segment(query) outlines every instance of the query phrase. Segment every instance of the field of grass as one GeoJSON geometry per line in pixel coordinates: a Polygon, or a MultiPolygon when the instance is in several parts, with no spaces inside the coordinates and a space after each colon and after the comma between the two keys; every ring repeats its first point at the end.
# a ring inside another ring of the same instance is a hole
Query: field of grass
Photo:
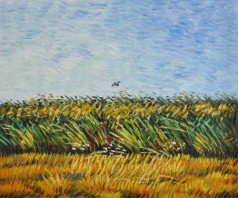
{"type": "Polygon", "coordinates": [[[187,155],[180,155],[169,158],[156,156],[136,154],[124,156],[120,155],[110,156],[95,154],[86,155],[44,154],[17,154],[19,155],[5,156],[0,157],[0,192],[1,196],[8,196],[12,195],[22,197],[28,196],[33,197],[97,197],[181,197],[234,197],[238,195],[238,168],[237,161],[230,158],[222,160],[202,157],[200,158],[192,158],[187,155]]]}
{"type": "Polygon", "coordinates": [[[63,98],[58,99],[42,97],[38,100],[32,99],[30,101],[14,102],[8,102],[0,104],[0,148],[2,153],[41,152],[56,152],[61,153],[66,152],[89,153],[96,151],[108,153],[112,150],[118,150],[118,153],[134,153],[149,152],[167,155],[181,153],[196,156],[216,156],[221,157],[234,156],[238,156],[238,100],[234,98],[222,98],[218,99],[185,97],[180,97],[171,99],[135,98],[124,97],[112,98],[63,98]],[[106,149],[110,145],[110,149],[106,149]]]}
{"type": "Polygon", "coordinates": [[[11,196],[38,196],[42,195],[52,197],[63,196],[136,197],[196,197],[238,197],[238,168],[237,164],[238,148],[238,99],[224,96],[214,99],[208,97],[182,96],[170,98],[157,98],[109,97],[105,98],[95,97],[90,98],[64,97],[55,98],[50,95],[27,101],[6,102],[0,104],[0,195],[11,196]]]}

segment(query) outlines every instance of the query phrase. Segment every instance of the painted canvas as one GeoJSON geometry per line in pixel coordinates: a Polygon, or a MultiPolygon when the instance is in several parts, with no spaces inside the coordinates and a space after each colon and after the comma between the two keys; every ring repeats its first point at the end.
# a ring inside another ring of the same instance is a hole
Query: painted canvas
{"type": "Polygon", "coordinates": [[[127,0],[0,0],[0,197],[171,197],[238,197],[238,43],[238,1],[212,0],[201,1],[193,0],[127,0]]]}

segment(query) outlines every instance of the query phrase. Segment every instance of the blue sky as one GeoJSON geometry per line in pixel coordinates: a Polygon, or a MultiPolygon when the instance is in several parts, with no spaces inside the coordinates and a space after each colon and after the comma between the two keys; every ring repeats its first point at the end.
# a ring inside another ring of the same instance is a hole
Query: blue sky
{"type": "Polygon", "coordinates": [[[192,0],[150,0],[140,1],[132,0],[128,1],[120,0],[91,0],[85,1],[81,0],[36,0],[32,1],[20,0],[12,1],[0,0],[0,100],[17,99],[25,99],[36,96],[37,93],[59,95],[75,95],[79,96],[92,95],[106,96],[116,94],[121,91],[133,92],[135,94],[150,95],[154,92],[159,96],[172,96],[181,92],[213,95],[218,93],[238,96],[238,6],[237,1],[213,0],[202,1],[192,0]],[[111,83],[118,80],[123,81],[119,87],[111,87],[111,83]]]}

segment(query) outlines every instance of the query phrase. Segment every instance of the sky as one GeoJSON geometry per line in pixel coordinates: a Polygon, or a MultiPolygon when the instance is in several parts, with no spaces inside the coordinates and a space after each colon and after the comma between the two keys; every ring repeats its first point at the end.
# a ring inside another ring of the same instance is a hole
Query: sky
{"type": "Polygon", "coordinates": [[[38,94],[46,94],[76,96],[106,96],[128,92],[144,95],[169,96],[183,92],[209,95],[224,94],[238,96],[238,5],[236,0],[208,0],[204,1],[190,0],[90,0],[36,0],[32,1],[24,0],[0,0],[0,100],[18,99],[20,100],[34,97],[38,94]],[[121,80],[120,87],[111,87],[112,83],[121,80]]]}

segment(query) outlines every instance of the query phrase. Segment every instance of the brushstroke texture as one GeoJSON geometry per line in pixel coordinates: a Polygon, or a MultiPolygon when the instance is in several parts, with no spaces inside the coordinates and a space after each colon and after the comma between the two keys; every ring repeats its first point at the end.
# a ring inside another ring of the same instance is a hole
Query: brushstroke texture
{"type": "Polygon", "coordinates": [[[0,156],[0,173],[1,183],[0,194],[4,197],[12,197],[16,195],[19,197],[149,197],[147,198],[157,197],[237,197],[238,191],[237,174],[238,167],[236,159],[198,158],[193,158],[187,155],[183,155],[169,158],[154,156],[132,155],[124,157],[120,156],[105,156],[96,154],[92,155],[67,155],[31,154],[20,154],[22,155],[0,156]]]}
{"type": "Polygon", "coordinates": [[[229,95],[238,93],[238,28],[238,3],[234,0],[228,2],[223,0],[219,1],[212,0],[200,2],[194,0],[188,1],[176,1],[172,0],[164,1],[149,0],[143,1],[102,0],[78,1],[70,0],[48,1],[10,1],[0,0],[0,100],[15,99],[22,99],[33,97],[38,93],[52,93],[56,95],[111,95],[115,92],[126,89],[140,91],[146,94],[156,93],[161,96],[172,95],[183,91],[214,95],[218,92],[225,93],[229,95]],[[111,83],[121,79],[122,85],[117,88],[111,88],[111,83]]]}

